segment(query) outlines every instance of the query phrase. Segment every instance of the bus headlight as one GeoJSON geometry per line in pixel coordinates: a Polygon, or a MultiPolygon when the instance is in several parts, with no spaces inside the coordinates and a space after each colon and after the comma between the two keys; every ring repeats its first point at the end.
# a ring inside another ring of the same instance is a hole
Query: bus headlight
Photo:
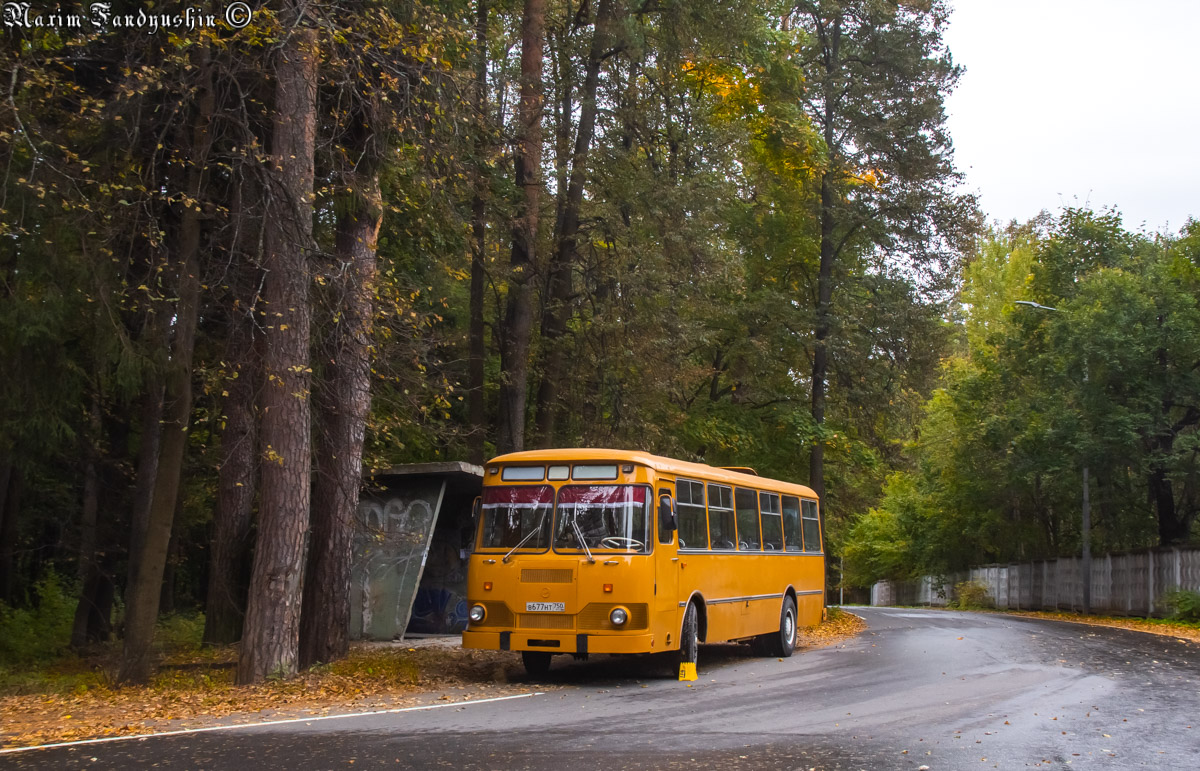
{"type": "Polygon", "coordinates": [[[486,609],[483,605],[477,604],[471,607],[468,614],[469,620],[474,623],[480,623],[486,618],[486,609]]]}
{"type": "Polygon", "coordinates": [[[628,620],[628,612],[623,607],[617,607],[612,610],[610,614],[610,621],[617,626],[623,626],[628,620]]]}

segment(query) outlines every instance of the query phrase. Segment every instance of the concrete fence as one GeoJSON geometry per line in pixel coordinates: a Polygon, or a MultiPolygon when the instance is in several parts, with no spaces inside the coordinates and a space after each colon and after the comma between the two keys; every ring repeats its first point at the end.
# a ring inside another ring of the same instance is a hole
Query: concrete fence
{"type": "MultiPolygon", "coordinates": [[[[927,576],[919,580],[903,582],[885,581],[877,583],[871,588],[871,605],[945,605],[956,599],[955,586],[964,581],[975,581],[986,587],[989,596],[999,608],[1039,610],[1081,610],[1083,590],[1080,558],[1074,557],[1015,564],[985,566],[937,577],[927,576]]],[[[1091,612],[1115,615],[1143,616],[1162,615],[1162,595],[1173,589],[1200,590],[1200,547],[1178,547],[1092,557],[1091,576],[1091,612]]]]}

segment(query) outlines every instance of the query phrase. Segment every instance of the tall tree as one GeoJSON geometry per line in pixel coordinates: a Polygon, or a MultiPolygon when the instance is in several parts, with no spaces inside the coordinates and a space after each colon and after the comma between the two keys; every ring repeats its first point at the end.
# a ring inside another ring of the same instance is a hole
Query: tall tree
{"type": "MultiPolygon", "coordinates": [[[[561,339],[565,333],[571,312],[569,305],[572,292],[572,275],[578,259],[578,235],[589,157],[595,132],[598,109],[598,90],[602,63],[615,52],[616,28],[619,23],[614,0],[599,0],[595,10],[594,28],[584,68],[584,76],[579,95],[579,118],[565,176],[566,184],[555,225],[554,244],[548,267],[544,307],[541,324],[542,368],[536,403],[537,437],[542,447],[553,446],[557,440],[558,390],[564,375],[566,351],[561,339]]],[[[565,87],[566,109],[561,110],[559,120],[568,128],[572,121],[569,94],[572,89],[569,80],[565,87]]]]}
{"type": "Polygon", "coordinates": [[[512,244],[508,276],[508,292],[500,339],[501,379],[497,443],[499,452],[524,450],[529,380],[529,372],[540,213],[543,97],[542,78],[546,0],[525,0],[521,28],[520,97],[517,114],[517,137],[513,152],[514,172],[519,198],[512,224],[512,244]]]}
{"type": "Polygon", "coordinates": [[[484,317],[486,271],[485,258],[487,242],[487,201],[490,178],[487,160],[490,149],[488,110],[488,0],[476,0],[475,33],[475,64],[473,90],[474,117],[477,122],[474,167],[474,187],[471,206],[471,252],[468,335],[468,418],[471,435],[468,452],[470,462],[478,464],[484,463],[486,433],[484,396],[486,353],[484,317]]]}
{"type": "MultiPolygon", "coordinates": [[[[937,286],[951,277],[954,247],[963,247],[974,223],[974,202],[953,192],[960,176],[953,169],[951,143],[946,131],[943,101],[960,76],[941,37],[950,12],[943,2],[897,3],[868,0],[806,0],[796,3],[788,20],[807,34],[800,56],[809,87],[804,104],[824,143],[819,185],[820,258],[814,297],[815,315],[811,378],[811,414],[818,429],[825,421],[835,318],[833,314],[835,290],[853,270],[852,260],[876,250],[937,286]]],[[[819,435],[811,450],[809,483],[820,496],[825,492],[825,438],[819,435]]]]}
{"type": "Polygon", "coordinates": [[[200,47],[194,55],[197,71],[201,73],[194,122],[189,143],[188,172],[179,204],[180,214],[178,254],[174,264],[178,301],[175,311],[171,348],[171,359],[165,382],[160,455],[157,465],[148,522],[139,553],[132,556],[139,564],[135,583],[128,588],[125,640],[118,679],[122,682],[145,682],[151,673],[151,646],[161,598],[161,588],[178,501],[192,408],[192,379],[196,329],[200,306],[201,241],[206,189],[205,179],[211,140],[211,125],[214,108],[210,63],[206,47],[200,47]]]}
{"type": "Polygon", "coordinates": [[[263,312],[265,321],[260,441],[262,450],[261,495],[258,531],[237,678],[239,683],[258,682],[272,675],[291,675],[297,671],[304,552],[310,512],[311,436],[310,300],[314,167],[317,110],[318,38],[304,3],[285,2],[280,21],[286,36],[276,54],[274,116],[270,148],[264,242],[263,312]]]}
{"type": "MultiPolygon", "coordinates": [[[[241,639],[245,611],[251,540],[252,513],[259,468],[257,445],[257,418],[255,410],[260,384],[260,336],[256,329],[256,287],[248,284],[258,273],[251,267],[259,262],[258,255],[243,247],[234,251],[244,263],[233,268],[230,282],[234,290],[229,302],[220,439],[220,459],[217,471],[217,489],[213,518],[205,616],[204,642],[210,644],[230,644],[241,639]]],[[[253,231],[252,219],[244,217],[247,208],[237,207],[235,241],[244,245],[253,231]]]]}

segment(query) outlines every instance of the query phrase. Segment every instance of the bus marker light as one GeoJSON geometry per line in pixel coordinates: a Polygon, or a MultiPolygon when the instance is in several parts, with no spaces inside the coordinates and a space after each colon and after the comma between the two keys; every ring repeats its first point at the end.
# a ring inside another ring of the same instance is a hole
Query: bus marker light
{"type": "Polygon", "coordinates": [[[613,590],[613,584],[609,583],[605,583],[607,584],[603,584],[603,591],[606,593],[611,593],[613,590]]]}
{"type": "Polygon", "coordinates": [[[484,590],[486,591],[490,591],[493,587],[493,583],[490,581],[485,581],[483,585],[484,590]]]}

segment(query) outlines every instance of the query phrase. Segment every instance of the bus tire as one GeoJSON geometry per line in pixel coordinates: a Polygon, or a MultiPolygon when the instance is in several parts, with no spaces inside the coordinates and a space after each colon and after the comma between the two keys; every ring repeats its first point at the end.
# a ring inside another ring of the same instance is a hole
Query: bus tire
{"type": "Polygon", "coordinates": [[[698,656],[698,633],[699,629],[698,612],[695,603],[689,602],[685,614],[681,633],[678,660],[679,664],[696,664],[698,656]]]}
{"type": "Polygon", "coordinates": [[[552,654],[546,652],[532,651],[522,651],[522,658],[524,667],[529,677],[537,679],[543,678],[548,674],[550,667],[552,654]]]}
{"type": "Polygon", "coordinates": [[[769,633],[761,638],[761,648],[768,655],[780,658],[790,657],[794,651],[797,637],[797,618],[795,601],[789,596],[785,596],[781,612],[779,632],[769,633]]]}

